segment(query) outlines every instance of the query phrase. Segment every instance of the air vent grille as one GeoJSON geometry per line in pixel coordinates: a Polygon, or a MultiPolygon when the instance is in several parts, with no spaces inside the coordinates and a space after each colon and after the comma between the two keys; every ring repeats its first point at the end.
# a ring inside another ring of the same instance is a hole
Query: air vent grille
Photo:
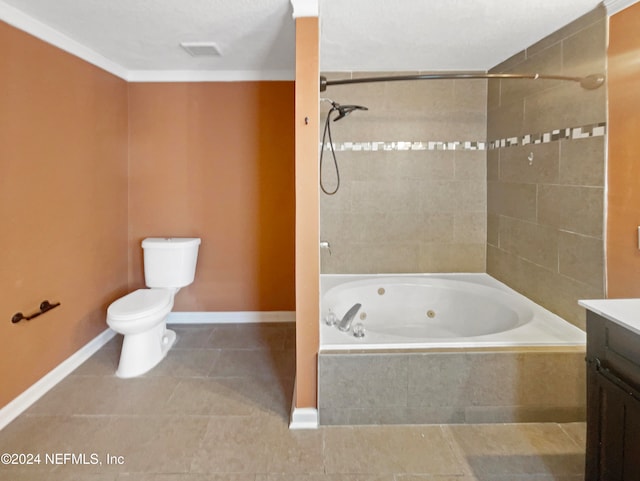
{"type": "Polygon", "coordinates": [[[216,44],[212,42],[183,42],[179,45],[192,56],[197,57],[210,56],[221,56],[221,52],[216,44]]]}

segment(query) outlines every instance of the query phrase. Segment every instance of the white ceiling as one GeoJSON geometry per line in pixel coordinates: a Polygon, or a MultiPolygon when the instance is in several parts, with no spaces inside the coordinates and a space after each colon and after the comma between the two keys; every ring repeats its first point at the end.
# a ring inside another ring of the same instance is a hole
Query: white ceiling
{"type": "Polygon", "coordinates": [[[601,0],[403,0],[320,0],[320,13],[322,32],[321,69],[325,71],[364,70],[487,70],[596,7],[601,0]]]}
{"type": "MultiPolygon", "coordinates": [[[[295,50],[295,30],[290,0],[0,0],[0,18],[23,29],[25,22],[33,29],[57,32],[58,37],[103,61],[104,65],[115,65],[123,77],[133,80],[157,77],[164,80],[204,79],[293,78],[295,50]],[[214,41],[222,53],[220,57],[192,57],[178,46],[185,41],[214,41]]],[[[598,0],[319,0],[321,24],[321,69],[325,71],[350,70],[486,70],[597,6],[598,0]]],[[[606,0],[612,2],[634,3],[627,0],[606,0]]]]}
{"type": "Polygon", "coordinates": [[[295,48],[295,28],[289,0],[3,0],[2,2],[17,9],[130,71],[157,71],[162,70],[185,71],[285,71],[289,77],[293,71],[295,48]],[[180,42],[207,41],[215,42],[223,54],[219,57],[192,57],[179,46],[180,42]]]}

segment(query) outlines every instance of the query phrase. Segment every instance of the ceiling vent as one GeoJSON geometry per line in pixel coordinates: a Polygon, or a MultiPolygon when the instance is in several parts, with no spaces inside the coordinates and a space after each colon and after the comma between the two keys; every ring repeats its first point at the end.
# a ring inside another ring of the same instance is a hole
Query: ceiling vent
{"type": "Polygon", "coordinates": [[[212,42],[183,42],[179,45],[193,57],[214,56],[221,56],[221,52],[216,44],[212,42]]]}

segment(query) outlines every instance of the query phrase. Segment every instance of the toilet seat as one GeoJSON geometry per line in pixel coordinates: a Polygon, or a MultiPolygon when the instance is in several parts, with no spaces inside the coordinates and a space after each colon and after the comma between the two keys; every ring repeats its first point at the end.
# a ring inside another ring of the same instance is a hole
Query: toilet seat
{"type": "Polygon", "coordinates": [[[107,313],[108,317],[114,320],[126,321],[149,316],[166,308],[173,302],[174,292],[168,289],[138,289],[112,303],[108,308],[107,313]]]}

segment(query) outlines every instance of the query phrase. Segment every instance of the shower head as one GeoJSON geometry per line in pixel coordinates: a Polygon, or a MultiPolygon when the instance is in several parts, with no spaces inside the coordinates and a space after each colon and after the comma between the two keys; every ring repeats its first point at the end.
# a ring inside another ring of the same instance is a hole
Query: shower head
{"type": "Polygon", "coordinates": [[[368,108],[363,106],[357,105],[340,105],[334,102],[333,103],[333,109],[338,111],[339,115],[334,118],[334,122],[339,120],[345,117],[355,110],[368,110],[368,108]]]}

